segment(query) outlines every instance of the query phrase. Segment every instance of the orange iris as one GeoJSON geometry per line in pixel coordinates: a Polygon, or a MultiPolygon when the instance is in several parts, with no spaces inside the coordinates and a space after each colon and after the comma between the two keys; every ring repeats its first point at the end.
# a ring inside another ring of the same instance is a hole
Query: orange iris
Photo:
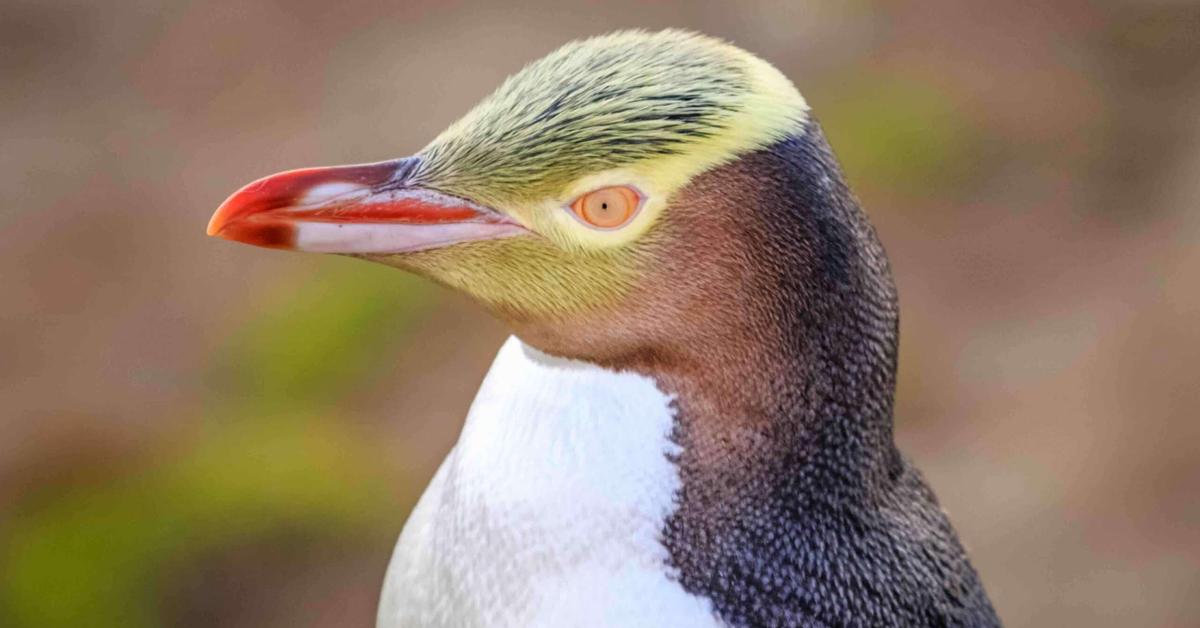
{"type": "Polygon", "coordinates": [[[597,228],[610,229],[621,227],[631,219],[640,204],[641,198],[637,191],[627,186],[611,186],[583,194],[571,204],[571,208],[578,217],[586,223],[597,228]]]}

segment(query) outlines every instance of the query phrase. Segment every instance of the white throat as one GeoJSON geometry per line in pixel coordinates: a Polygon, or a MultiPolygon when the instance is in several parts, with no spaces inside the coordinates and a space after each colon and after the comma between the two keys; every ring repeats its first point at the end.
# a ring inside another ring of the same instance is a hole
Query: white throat
{"type": "Polygon", "coordinates": [[[583,626],[716,625],[708,600],[687,594],[668,572],[667,553],[661,542],[664,521],[673,508],[680,479],[668,456],[678,449],[670,439],[673,421],[672,401],[647,376],[610,371],[594,365],[547,356],[511,337],[502,347],[471,408],[460,439],[443,464],[405,526],[388,571],[379,611],[379,626],[583,626]]]}

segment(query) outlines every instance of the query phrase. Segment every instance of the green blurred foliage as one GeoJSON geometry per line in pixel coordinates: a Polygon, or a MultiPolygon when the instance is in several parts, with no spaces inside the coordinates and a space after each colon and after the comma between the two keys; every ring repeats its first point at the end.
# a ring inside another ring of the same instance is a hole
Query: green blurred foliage
{"type": "Polygon", "coordinates": [[[208,552],[280,529],[308,529],[348,535],[388,535],[412,498],[391,486],[384,452],[349,421],[322,410],[362,385],[370,371],[390,355],[433,298],[428,284],[407,275],[361,263],[324,261],[318,274],[285,287],[255,306],[260,311],[237,331],[209,368],[215,396],[203,419],[192,423],[200,433],[181,435],[182,448],[107,484],[73,488],[26,505],[7,524],[0,552],[0,608],[6,609],[11,627],[69,626],[151,628],[162,624],[159,589],[164,572],[208,552]]]}
{"type": "Polygon", "coordinates": [[[283,288],[258,309],[258,316],[231,335],[231,341],[209,368],[213,386],[237,402],[289,407],[331,403],[362,382],[371,369],[391,354],[395,341],[427,307],[432,293],[427,283],[394,269],[347,259],[332,260],[327,257],[318,261],[320,275],[283,288]]]}
{"type": "Polygon", "coordinates": [[[981,137],[980,125],[965,113],[963,103],[953,94],[937,84],[915,75],[878,73],[858,76],[851,82],[831,86],[830,95],[820,108],[820,121],[853,187],[875,186],[915,199],[928,198],[931,188],[947,194],[963,188],[976,168],[981,137]]]}

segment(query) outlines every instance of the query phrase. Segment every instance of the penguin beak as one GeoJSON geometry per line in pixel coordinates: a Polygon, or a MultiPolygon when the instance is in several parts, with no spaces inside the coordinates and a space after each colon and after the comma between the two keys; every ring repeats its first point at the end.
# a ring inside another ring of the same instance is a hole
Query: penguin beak
{"type": "Polygon", "coordinates": [[[461,242],[513,236],[528,232],[517,223],[501,213],[465,200],[408,182],[419,161],[417,157],[367,164],[294,170],[265,177],[243,187],[222,203],[208,223],[207,235],[268,248],[327,253],[358,254],[395,254],[437,248],[461,242]]]}

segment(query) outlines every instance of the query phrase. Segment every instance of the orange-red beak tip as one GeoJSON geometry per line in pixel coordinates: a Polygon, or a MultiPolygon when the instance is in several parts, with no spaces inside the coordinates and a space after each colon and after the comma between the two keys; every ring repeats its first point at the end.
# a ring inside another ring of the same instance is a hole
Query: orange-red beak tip
{"type": "Polygon", "coordinates": [[[271,179],[288,177],[291,173],[280,173],[251,183],[232,195],[220,205],[207,224],[206,235],[262,247],[287,249],[293,246],[295,228],[286,213],[278,210],[287,210],[293,199],[286,195],[279,195],[279,184],[266,185],[271,179]]]}
{"type": "Polygon", "coordinates": [[[225,225],[228,219],[228,212],[224,211],[229,201],[225,201],[218,209],[209,220],[206,230],[206,235],[215,237],[219,236],[220,232],[225,225]]]}

